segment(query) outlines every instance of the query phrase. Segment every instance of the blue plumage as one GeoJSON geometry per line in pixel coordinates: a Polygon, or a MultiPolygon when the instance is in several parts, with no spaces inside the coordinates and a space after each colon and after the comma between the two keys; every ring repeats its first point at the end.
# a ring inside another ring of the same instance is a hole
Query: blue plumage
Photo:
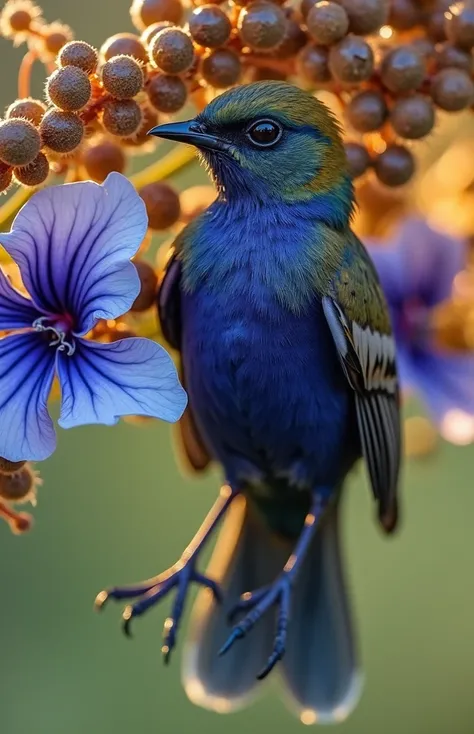
{"type": "Polygon", "coordinates": [[[362,454],[366,461],[382,527],[390,533],[397,523],[397,488],[400,454],[399,407],[394,345],[386,306],[372,262],[350,228],[353,194],[338,128],[329,111],[316,99],[287,84],[269,82],[241,87],[218,97],[193,121],[159,126],[152,133],[197,145],[219,191],[214,204],[180,232],[160,288],[158,309],[164,336],[180,353],[182,378],[190,400],[180,425],[181,444],[188,461],[198,471],[215,461],[221,464],[226,484],[194,539],[174,567],[136,587],[112,589],[100,598],[139,598],[124,611],[125,627],[174,587],[178,591],[171,615],[165,624],[163,653],[169,660],[191,580],[205,587],[195,608],[184,659],[184,685],[191,700],[218,711],[230,711],[247,702],[257,683],[278,663],[301,718],[307,723],[342,720],[354,706],[360,687],[353,634],[341,563],[337,513],[341,487],[349,470],[362,454]],[[226,520],[208,572],[204,575],[195,568],[199,553],[223,515],[226,520]]]}

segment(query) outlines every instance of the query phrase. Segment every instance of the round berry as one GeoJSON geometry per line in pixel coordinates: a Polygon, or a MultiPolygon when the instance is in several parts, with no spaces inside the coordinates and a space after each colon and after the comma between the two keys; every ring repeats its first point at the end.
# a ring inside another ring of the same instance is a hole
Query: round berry
{"type": "Polygon", "coordinates": [[[472,54],[455,46],[448,42],[446,42],[436,47],[436,66],[438,70],[446,68],[459,68],[471,75],[473,68],[473,59],[472,54]]]}
{"type": "Polygon", "coordinates": [[[371,164],[371,160],[366,147],[357,143],[349,142],[345,144],[345,150],[348,170],[351,178],[355,179],[363,175],[367,171],[371,164]]]}
{"type": "Polygon", "coordinates": [[[145,185],[139,192],[145,204],[149,222],[149,227],[154,230],[165,230],[177,222],[180,215],[180,201],[177,192],[168,184],[160,182],[145,185]]]}
{"type": "Polygon", "coordinates": [[[387,106],[384,97],[380,92],[367,90],[356,94],[350,101],[346,109],[346,115],[348,120],[354,129],[360,132],[366,133],[377,130],[382,126],[385,121],[388,114],[387,106]]]}
{"type": "Polygon", "coordinates": [[[340,82],[344,84],[355,84],[368,79],[372,75],[374,62],[374,58],[372,50],[368,43],[358,36],[350,34],[337,44],[331,47],[329,51],[329,68],[334,77],[340,82]]]}
{"type": "Polygon", "coordinates": [[[329,63],[328,50],[325,46],[312,45],[308,45],[300,51],[297,57],[297,67],[298,75],[306,82],[313,85],[330,81],[331,75],[329,68],[329,63]]]}
{"type": "Polygon", "coordinates": [[[162,71],[169,74],[179,74],[189,69],[192,65],[194,61],[194,48],[190,36],[180,29],[174,27],[162,29],[153,39],[150,45],[150,60],[162,71]]]}
{"type": "Polygon", "coordinates": [[[401,98],[396,101],[391,110],[390,117],[391,124],[396,133],[401,137],[409,139],[417,139],[425,137],[433,129],[435,121],[435,114],[433,104],[430,99],[418,94],[412,96],[401,98]]]}
{"type": "Polygon", "coordinates": [[[322,0],[314,5],[309,11],[306,21],[308,31],[316,43],[324,45],[330,45],[342,39],[347,33],[349,26],[349,18],[344,8],[335,2],[329,2],[326,0],[322,0]]]}
{"type": "Polygon", "coordinates": [[[420,7],[416,4],[416,0],[391,0],[388,23],[394,30],[401,31],[407,31],[420,24],[422,17],[422,12],[420,7]]]}
{"type": "Polygon", "coordinates": [[[132,98],[140,92],[143,86],[144,81],[144,77],[142,69],[139,63],[131,56],[120,55],[120,56],[113,57],[104,64],[101,70],[101,78],[104,88],[109,94],[118,99],[127,99],[132,98]]]}
{"type": "Polygon", "coordinates": [[[306,44],[308,40],[307,34],[305,32],[297,21],[291,18],[287,18],[284,38],[275,51],[275,55],[280,59],[286,59],[295,56],[306,44]]]}
{"type": "Polygon", "coordinates": [[[48,78],[46,86],[46,93],[49,99],[55,106],[67,111],[77,111],[81,109],[89,102],[91,94],[91,84],[87,75],[83,70],[75,66],[67,66],[59,68],[48,78]]]}
{"type": "Polygon", "coordinates": [[[106,102],[103,107],[102,119],[102,123],[105,129],[112,134],[121,137],[127,137],[136,133],[139,129],[142,122],[142,115],[141,110],[136,101],[132,99],[122,100],[113,99],[106,102]]]}
{"type": "Polygon", "coordinates": [[[69,153],[76,149],[82,141],[84,134],[84,125],[80,118],[74,113],[55,109],[50,109],[44,116],[39,129],[43,143],[52,151],[63,154],[69,153]]]}
{"type": "Polygon", "coordinates": [[[0,122],[0,160],[10,166],[20,166],[27,165],[33,161],[39,153],[41,146],[41,139],[38,131],[30,121],[24,119],[13,118],[0,122]]]}
{"type": "Polygon", "coordinates": [[[174,27],[172,23],[168,21],[160,21],[162,22],[154,23],[145,29],[141,35],[140,39],[142,43],[146,47],[148,47],[155,36],[162,30],[166,28],[174,27]]]}
{"type": "Polygon", "coordinates": [[[6,118],[23,118],[29,120],[33,125],[37,126],[39,125],[46,110],[46,105],[41,101],[30,98],[23,99],[18,99],[9,106],[6,112],[6,118]]]}
{"type": "Polygon", "coordinates": [[[286,17],[284,11],[276,4],[262,0],[256,0],[241,10],[238,20],[238,29],[243,43],[253,49],[259,51],[267,51],[275,49],[284,39],[286,27],[286,17]]]}
{"type": "Polygon", "coordinates": [[[217,89],[227,88],[232,86],[238,82],[241,74],[241,63],[238,55],[229,49],[218,49],[213,51],[202,60],[200,67],[201,74],[203,78],[208,84],[217,89]]]}
{"type": "Polygon", "coordinates": [[[337,0],[345,9],[349,18],[349,30],[353,33],[359,35],[367,35],[375,32],[388,21],[389,4],[388,0],[337,0]]]}
{"type": "Polygon", "coordinates": [[[119,33],[107,39],[100,49],[100,54],[105,62],[116,56],[121,55],[131,56],[137,60],[146,63],[149,61],[147,51],[139,37],[131,33],[119,33]]]}
{"type": "Polygon", "coordinates": [[[448,68],[440,71],[433,77],[431,84],[431,95],[433,100],[438,107],[449,112],[456,112],[466,108],[472,103],[474,96],[474,85],[472,80],[466,72],[460,69],[452,68],[448,68]]]}
{"type": "Polygon", "coordinates": [[[89,177],[93,180],[99,183],[103,182],[111,172],[116,172],[123,173],[126,165],[126,157],[121,147],[112,141],[108,140],[101,140],[101,141],[87,148],[82,157],[82,162],[89,177]]]}
{"type": "Polygon", "coordinates": [[[381,78],[383,83],[387,89],[394,93],[404,92],[418,88],[421,84],[423,80],[425,71],[424,64],[418,52],[410,46],[399,46],[388,53],[383,59],[381,67],[381,78]]]}
{"type": "Polygon", "coordinates": [[[447,38],[455,45],[460,48],[470,51],[474,45],[474,7],[464,4],[453,5],[452,11],[445,14],[445,30],[447,38]]]}
{"type": "Polygon", "coordinates": [[[132,21],[136,27],[141,31],[154,23],[164,21],[169,21],[175,24],[179,24],[182,18],[183,12],[183,7],[180,0],[134,0],[130,9],[130,13],[132,21]]]}
{"type": "Polygon", "coordinates": [[[88,74],[94,73],[97,67],[98,61],[98,52],[90,45],[83,41],[70,41],[63,46],[58,54],[57,63],[62,67],[71,66],[78,67],[88,74]]]}
{"type": "Polygon", "coordinates": [[[143,260],[134,260],[134,264],[140,280],[140,292],[131,307],[131,311],[140,312],[146,311],[153,306],[155,302],[158,284],[158,278],[151,264],[143,260]]]}
{"type": "Polygon", "coordinates": [[[132,137],[121,140],[121,144],[130,147],[138,147],[154,141],[148,134],[151,128],[157,125],[158,121],[158,117],[155,111],[148,104],[142,104],[140,107],[142,117],[142,121],[136,133],[134,133],[132,137]]]}
{"type": "Polygon", "coordinates": [[[232,26],[228,17],[224,11],[217,5],[203,5],[194,9],[189,19],[189,29],[191,36],[196,43],[204,47],[211,48],[215,48],[224,45],[230,36],[232,26]]]}
{"type": "Polygon", "coordinates": [[[171,114],[180,110],[185,104],[187,97],[187,90],[186,86],[180,77],[163,74],[158,74],[151,79],[147,86],[147,92],[150,103],[157,110],[164,113],[171,114]]]}
{"type": "Polygon", "coordinates": [[[399,145],[389,145],[384,152],[377,156],[373,164],[376,175],[380,182],[389,187],[396,187],[406,184],[413,176],[415,169],[415,163],[412,153],[406,148],[399,145]]]}
{"type": "Polygon", "coordinates": [[[20,183],[26,186],[33,187],[41,185],[47,178],[49,174],[49,163],[45,155],[41,151],[34,160],[33,162],[23,167],[16,167],[13,172],[15,179],[20,183]]]}

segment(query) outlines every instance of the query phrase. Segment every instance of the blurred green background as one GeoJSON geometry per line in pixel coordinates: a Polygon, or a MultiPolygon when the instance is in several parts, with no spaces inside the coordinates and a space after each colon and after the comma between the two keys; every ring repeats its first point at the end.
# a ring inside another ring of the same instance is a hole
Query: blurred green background
{"type": "MultiPolygon", "coordinates": [[[[197,482],[182,478],[174,462],[169,427],[155,423],[141,427],[123,423],[114,429],[88,428],[60,433],[57,454],[40,468],[45,486],[40,490],[34,531],[26,537],[13,537],[5,525],[0,525],[0,731],[4,734],[114,734],[143,731],[175,734],[204,729],[210,734],[270,730],[275,734],[295,734],[303,726],[283,709],[276,679],[259,702],[244,712],[224,717],[193,708],[180,687],[179,648],[169,669],[164,668],[160,654],[162,624],[170,604],[166,601],[135,624],[135,640],[124,639],[119,624],[121,607],[112,605],[99,617],[91,608],[96,593],[106,585],[135,581],[164,569],[176,560],[215,497],[220,478],[217,473],[197,482]]],[[[340,728],[344,734],[471,734],[474,730],[474,662],[473,493],[474,450],[443,446],[440,452],[426,460],[407,464],[404,479],[404,521],[401,533],[394,539],[383,539],[373,521],[373,507],[363,473],[350,481],[343,506],[345,550],[367,684],[358,709],[340,728]]],[[[98,45],[111,33],[131,29],[127,0],[83,0],[75,4],[49,0],[42,5],[48,20],[59,18],[72,25],[77,36],[98,45]]],[[[1,40],[1,103],[5,105],[16,97],[16,74],[22,51],[1,40]]]]}

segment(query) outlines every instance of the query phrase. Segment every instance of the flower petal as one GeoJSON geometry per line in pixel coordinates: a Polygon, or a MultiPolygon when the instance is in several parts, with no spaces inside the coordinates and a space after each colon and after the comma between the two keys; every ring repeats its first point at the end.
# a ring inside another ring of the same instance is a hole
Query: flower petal
{"type": "Polygon", "coordinates": [[[120,416],[131,415],[141,415],[150,416],[174,423],[180,418],[186,406],[187,396],[179,382],[176,369],[170,356],[160,345],[143,338],[127,338],[110,344],[102,344],[82,339],[76,339],[76,350],[72,356],[68,356],[63,352],[58,354],[57,366],[62,392],[62,400],[59,424],[64,428],[97,423],[114,425],[120,416]]]}
{"type": "Polygon", "coordinates": [[[421,218],[409,217],[402,222],[394,238],[385,245],[371,238],[365,240],[366,245],[375,264],[388,299],[397,302],[413,298],[419,300],[429,307],[441,302],[450,296],[455,275],[466,266],[467,248],[464,241],[432,228],[421,218]]]}
{"type": "Polygon", "coordinates": [[[55,350],[50,347],[44,336],[35,332],[8,336],[0,340],[0,456],[12,461],[27,460],[44,460],[55,450],[56,442],[53,424],[47,410],[47,401],[51,388],[54,375],[55,350]]]}
{"type": "Polygon", "coordinates": [[[85,334],[99,318],[111,319],[128,311],[139,291],[138,275],[130,259],[137,251],[146,233],[147,217],[144,204],[131,183],[121,174],[111,173],[101,186],[89,181],[50,187],[35,193],[20,211],[15,219],[10,233],[0,235],[0,241],[19,266],[24,284],[36,305],[46,314],[69,314],[73,320],[76,333],[85,334]]]}
{"type": "Polygon", "coordinates": [[[8,278],[0,268],[0,330],[7,330],[30,327],[36,319],[42,315],[34,305],[30,299],[26,298],[12,286],[8,278]]]}

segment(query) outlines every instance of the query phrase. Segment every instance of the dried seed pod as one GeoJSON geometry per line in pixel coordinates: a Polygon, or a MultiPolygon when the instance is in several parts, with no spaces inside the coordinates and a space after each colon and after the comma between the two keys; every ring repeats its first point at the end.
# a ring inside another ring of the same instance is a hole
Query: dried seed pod
{"type": "Polygon", "coordinates": [[[474,7],[463,2],[453,6],[445,15],[445,30],[447,38],[456,46],[465,50],[470,51],[474,45],[474,7]]]}
{"type": "Polygon", "coordinates": [[[26,32],[30,30],[31,25],[38,16],[40,12],[32,3],[26,2],[10,2],[5,3],[0,16],[0,22],[1,32],[6,38],[13,37],[26,32]]]}
{"type": "Polygon", "coordinates": [[[142,43],[145,47],[148,47],[155,36],[162,30],[166,28],[174,27],[170,21],[161,21],[153,24],[145,29],[141,35],[140,39],[142,43]]]}
{"type": "Polygon", "coordinates": [[[473,82],[467,73],[461,69],[451,68],[440,70],[431,80],[431,95],[433,100],[438,107],[449,112],[456,112],[466,108],[472,103],[474,96],[474,86],[473,82]]]}
{"type": "Polygon", "coordinates": [[[396,133],[402,137],[409,139],[417,139],[425,137],[434,128],[435,118],[435,114],[433,105],[430,99],[421,95],[417,94],[412,96],[401,98],[397,100],[391,110],[390,117],[391,124],[396,133]]]}
{"type": "Polygon", "coordinates": [[[377,156],[373,164],[376,175],[380,182],[389,187],[396,187],[406,184],[413,176],[415,169],[415,162],[413,156],[409,150],[403,146],[397,145],[389,145],[384,152],[377,156]]]}
{"type": "Polygon", "coordinates": [[[49,174],[49,163],[45,155],[41,151],[34,160],[33,162],[26,166],[14,168],[13,173],[14,177],[19,183],[29,187],[35,187],[40,185],[45,182],[49,174]]]}
{"type": "Polygon", "coordinates": [[[202,60],[200,67],[200,71],[203,78],[208,84],[217,89],[221,89],[230,87],[237,83],[240,77],[242,70],[241,63],[238,55],[229,49],[216,49],[204,58],[202,60]]]}
{"type": "Polygon", "coordinates": [[[211,48],[216,48],[225,44],[229,38],[232,28],[230,20],[226,14],[219,6],[210,4],[195,8],[189,18],[189,29],[191,36],[196,43],[204,47],[211,48]]]}
{"type": "Polygon", "coordinates": [[[26,464],[26,460],[13,462],[0,456],[0,473],[6,474],[10,474],[15,472],[22,468],[26,464]]]}
{"type": "Polygon", "coordinates": [[[38,131],[31,122],[25,119],[11,118],[0,122],[0,160],[10,166],[20,166],[27,165],[33,161],[39,153],[41,146],[41,139],[38,131]]]}
{"type": "Polygon", "coordinates": [[[352,142],[345,143],[345,148],[347,164],[351,178],[355,179],[363,175],[367,171],[371,164],[371,160],[366,147],[360,144],[352,142]]]}
{"type": "Polygon", "coordinates": [[[436,63],[436,68],[439,70],[446,68],[459,68],[471,74],[473,70],[473,59],[472,54],[455,46],[448,42],[446,42],[437,46],[435,59],[436,63]]]}
{"type": "Polygon", "coordinates": [[[16,503],[22,503],[34,499],[38,482],[37,476],[29,464],[25,463],[20,469],[13,473],[4,474],[0,472],[0,497],[5,500],[16,503]]]}
{"type": "Polygon", "coordinates": [[[359,35],[367,35],[375,32],[388,21],[389,4],[388,0],[335,0],[343,6],[346,11],[349,18],[349,30],[353,33],[359,35]]]}
{"type": "Polygon", "coordinates": [[[314,85],[330,81],[331,77],[331,73],[329,69],[329,61],[328,50],[325,46],[309,45],[303,48],[298,55],[296,63],[298,74],[304,81],[314,85]]]}
{"type": "Polygon", "coordinates": [[[372,75],[374,62],[374,57],[371,47],[361,38],[352,34],[350,34],[337,44],[331,47],[329,51],[329,67],[331,72],[336,79],[343,84],[354,84],[368,79],[372,75]]]}
{"type": "Polygon", "coordinates": [[[76,149],[81,143],[84,135],[84,125],[81,119],[74,113],[51,108],[44,116],[39,129],[43,143],[51,150],[58,153],[65,154],[69,153],[76,149]]]}
{"type": "Polygon", "coordinates": [[[180,0],[134,0],[130,9],[130,16],[135,27],[141,31],[154,23],[164,21],[169,21],[175,24],[179,24],[183,15],[183,7],[180,0]]]}
{"type": "Polygon", "coordinates": [[[153,306],[155,302],[158,284],[158,278],[151,264],[143,260],[134,260],[134,264],[137,270],[140,281],[140,291],[131,308],[131,312],[142,312],[147,310],[153,306]]]}
{"type": "Polygon", "coordinates": [[[185,104],[187,97],[187,89],[181,77],[163,74],[158,74],[149,81],[146,89],[150,103],[157,110],[164,113],[171,114],[180,110],[185,104]]]}
{"type": "Polygon", "coordinates": [[[121,147],[116,142],[104,139],[99,142],[88,147],[84,152],[82,159],[83,164],[89,177],[93,180],[99,183],[103,182],[111,172],[116,172],[123,173],[126,165],[126,156],[121,147]]]}
{"type": "Polygon", "coordinates": [[[60,67],[73,66],[81,69],[88,74],[93,74],[96,70],[98,62],[98,53],[91,45],[83,41],[70,41],[62,47],[58,55],[57,62],[60,67]]]}
{"type": "Polygon", "coordinates": [[[6,164],[5,164],[0,161],[0,193],[5,193],[8,189],[12,182],[12,168],[6,164]]]}
{"type": "Polygon", "coordinates": [[[286,27],[286,17],[284,11],[276,4],[262,0],[255,0],[241,10],[237,24],[241,39],[244,44],[257,51],[270,51],[276,48],[284,39],[286,27]]]}
{"type": "Polygon", "coordinates": [[[100,55],[103,60],[107,61],[116,56],[121,55],[131,56],[137,60],[147,64],[148,60],[148,53],[139,37],[131,33],[119,33],[107,39],[101,47],[100,51],[100,55]]]}
{"type": "Polygon", "coordinates": [[[101,80],[105,90],[114,97],[118,99],[127,99],[135,97],[143,87],[144,77],[142,69],[139,63],[131,56],[120,55],[113,57],[104,64],[101,70],[101,80]]]}
{"type": "Polygon", "coordinates": [[[126,137],[131,136],[138,131],[142,122],[142,113],[140,108],[136,101],[132,99],[124,100],[117,100],[113,99],[106,102],[103,107],[102,114],[102,123],[105,129],[112,134],[121,137],[126,137]]]}
{"type": "Polygon", "coordinates": [[[60,108],[67,111],[77,111],[81,109],[89,102],[91,95],[91,83],[85,71],[75,66],[66,66],[57,69],[48,79],[46,85],[46,94],[51,103],[60,108]]]}
{"type": "Polygon", "coordinates": [[[46,110],[46,106],[42,101],[29,98],[18,99],[9,106],[6,112],[6,119],[17,118],[21,118],[29,120],[36,128],[39,125],[46,110]]]}
{"type": "Polygon", "coordinates": [[[184,72],[190,68],[194,61],[194,48],[190,37],[183,30],[173,27],[162,29],[153,39],[150,45],[150,60],[162,71],[169,74],[178,74],[184,72]]]}
{"type": "Polygon", "coordinates": [[[348,120],[354,129],[360,132],[366,133],[377,130],[382,126],[386,119],[388,114],[388,109],[383,94],[377,91],[366,90],[356,94],[350,101],[345,111],[348,120]]]}
{"type": "Polygon", "coordinates": [[[386,88],[395,93],[404,92],[416,89],[420,86],[423,80],[425,71],[423,61],[417,51],[412,47],[406,45],[397,47],[388,53],[383,59],[380,72],[382,81],[386,88]]]}
{"type": "Polygon", "coordinates": [[[160,182],[155,182],[144,186],[139,192],[145,204],[149,220],[149,227],[154,230],[165,230],[177,222],[180,215],[180,202],[179,197],[175,190],[168,184],[160,182]]]}
{"type": "Polygon", "coordinates": [[[344,8],[335,2],[331,2],[327,0],[322,0],[311,7],[307,16],[306,22],[309,33],[317,44],[326,45],[330,45],[342,39],[347,33],[349,26],[349,18],[344,8]]]}

